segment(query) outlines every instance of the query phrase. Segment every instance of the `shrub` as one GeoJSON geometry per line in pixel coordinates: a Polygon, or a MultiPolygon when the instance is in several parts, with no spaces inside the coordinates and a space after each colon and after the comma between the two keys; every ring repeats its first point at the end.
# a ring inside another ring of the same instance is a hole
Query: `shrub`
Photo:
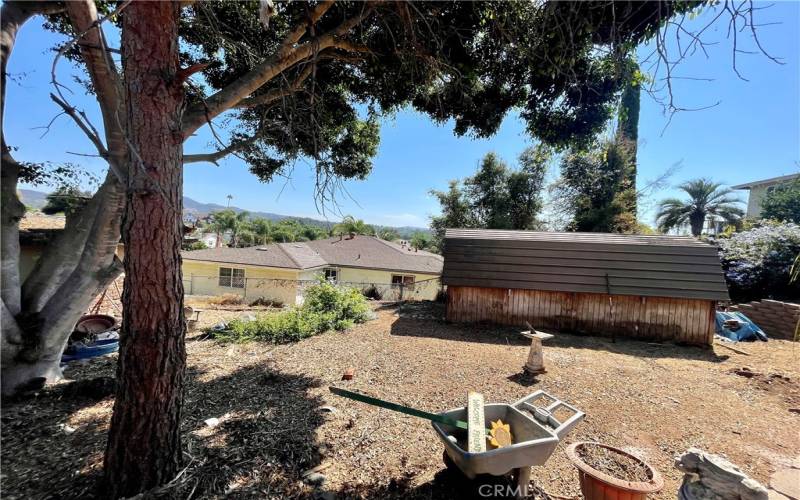
{"type": "Polygon", "coordinates": [[[800,224],[800,177],[793,181],[776,186],[770,191],[766,195],[761,204],[761,216],[766,219],[771,219],[788,222],[792,222],[800,224]]]}
{"type": "Polygon", "coordinates": [[[382,294],[374,284],[373,284],[368,287],[362,290],[362,293],[366,298],[374,300],[382,300],[382,294]]]}
{"type": "Polygon", "coordinates": [[[800,284],[789,285],[789,273],[793,261],[800,251],[800,225],[789,223],[766,222],[749,230],[732,234],[729,238],[719,239],[720,255],[732,298],[739,301],[745,301],[766,298],[780,298],[797,299],[800,295],[800,284]]]}
{"type": "Polygon", "coordinates": [[[231,321],[223,331],[210,332],[217,338],[224,341],[244,342],[258,340],[280,343],[293,342],[330,330],[345,330],[357,323],[362,323],[369,319],[371,311],[363,295],[356,289],[337,286],[328,282],[323,281],[306,289],[304,304],[284,311],[259,315],[255,320],[237,319],[231,321]]]}
{"type": "Polygon", "coordinates": [[[277,299],[270,299],[263,297],[259,297],[250,303],[249,306],[254,307],[258,306],[262,306],[278,308],[283,308],[284,304],[281,300],[277,299]]]}
{"type": "Polygon", "coordinates": [[[215,305],[242,305],[244,300],[242,296],[235,294],[231,293],[227,293],[222,295],[212,297],[208,299],[208,303],[215,305]]]}

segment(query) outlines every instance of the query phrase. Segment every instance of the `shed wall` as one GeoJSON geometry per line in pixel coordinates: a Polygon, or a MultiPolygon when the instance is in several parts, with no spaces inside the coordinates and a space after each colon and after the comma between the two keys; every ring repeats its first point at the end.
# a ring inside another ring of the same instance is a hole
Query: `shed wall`
{"type": "Polygon", "coordinates": [[[527,320],[536,329],[566,331],[605,336],[617,336],[648,340],[660,340],[707,346],[713,343],[715,302],[711,300],[600,294],[593,293],[545,291],[539,290],[454,286],[449,286],[447,293],[447,321],[468,323],[484,321],[501,324],[523,326],[527,320]]]}

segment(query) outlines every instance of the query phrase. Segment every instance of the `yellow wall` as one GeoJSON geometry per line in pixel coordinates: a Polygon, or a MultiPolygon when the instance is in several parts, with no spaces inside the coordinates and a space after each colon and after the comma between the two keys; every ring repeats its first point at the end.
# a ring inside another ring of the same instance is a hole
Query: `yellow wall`
{"type": "MultiPolygon", "coordinates": [[[[359,288],[367,288],[373,283],[385,300],[399,300],[400,287],[391,285],[391,275],[414,275],[415,286],[411,289],[403,288],[403,300],[434,300],[440,287],[439,275],[424,274],[404,272],[330,266],[339,269],[338,279],[340,283],[359,288]]],[[[320,274],[321,270],[314,274],[320,274]]]]}
{"type": "Polygon", "coordinates": [[[298,286],[299,272],[294,270],[232,264],[185,260],[182,265],[185,294],[190,295],[203,295],[216,296],[226,294],[242,295],[246,300],[251,301],[261,297],[268,299],[277,300],[287,305],[292,305],[298,302],[298,286]],[[245,269],[245,288],[238,288],[219,286],[218,276],[220,267],[245,269]]]}
{"type": "MultiPolygon", "coordinates": [[[[185,292],[188,295],[203,295],[216,296],[226,294],[234,294],[241,295],[249,301],[259,298],[278,300],[287,305],[302,303],[302,288],[314,282],[323,272],[323,268],[302,271],[241,265],[188,260],[184,260],[182,266],[185,292]],[[219,267],[240,268],[245,270],[245,288],[220,287],[218,283],[219,267]]],[[[384,300],[396,300],[400,298],[400,287],[391,285],[391,278],[393,274],[414,275],[415,284],[413,288],[403,287],[403,300],[434,300],[441,285],[437,275],[413,273],[406,273],[368,269],[337,267],[339,271],[339,283],[362,289],[369,288],[373,283],[384,300]]]]}

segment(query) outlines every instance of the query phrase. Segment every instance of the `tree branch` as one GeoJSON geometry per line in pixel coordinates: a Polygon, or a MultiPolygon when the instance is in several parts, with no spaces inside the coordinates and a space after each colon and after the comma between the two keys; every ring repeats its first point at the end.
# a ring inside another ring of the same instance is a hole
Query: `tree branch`
{"type": "Polygon", "coordinates": [[[84,34],[76,41],[92,82],[102,114],[106,136],[108,160],[112,168],[117,170],[118,177],[124,177],[127,152],[127,144],[125,140],[125,115],[123,102],[121,81],[114,62],[109,53],[107,44],[101,28],[94,2],[90,0],[66,2],[67,13],[76,32],[84,34]]]}
{"type": "Polygon", "coordinates": [[[183,164],[194,163],[208,162],[219,166],[218,161],[228,155],[234,153],[255,142],[260,138],[256,135],[251,137],[251,138],[233,143],[226,147],[217,151],[210,153],[188,154],[184,154],[183,159],[183,164]]]}
{"type": "Polygon", "coordinates": [[[273,89],[262,95],[243,99],[234,107],[238,108],[248,108],[268,104],[289,96],[301,89],[303,82],[313,73],[313,64],[308,64],[301,72],[296,79],[292,82],[288,88],[284,89],[273,89]]]}
{"type": "Polygon", "coordinates": [[[185,115],[183,126],[184,139],[189,137],[198,129],[223,112],[235,106],[243,99],[247,97],[287,69],[325,49],[335,47],[340,37],[362,22],[373,13],[373,7],[368,6],[357,15],[342,22],[339,26],[323,35],[308,41],[283,54],[281,50],[276,56],[258,65],[237,80],[214,94],[199,104],[192,107],[185,115]]]}
{"type": "Polygon", "coordinates": [[[283,41],[279,50],[278,55],[280,57],[287,55],[288,53],[297,43],[308,30],[309,27],[314,25],[334,4],[336,0],[325,0],[316,5],[315,7],[309,15],[306,23],[299,24],[283,41]]]}
{"type": "Polygon", "coordinates": [[[95,146],[100,156],[106,160],[108,157],[108,151],[105,147],[100,137],[90,124],[84,122],[76,110],[53,93],[50,94],[51,99],[63,109],[66,114],[72,118],[79,127],[95,146]]]}

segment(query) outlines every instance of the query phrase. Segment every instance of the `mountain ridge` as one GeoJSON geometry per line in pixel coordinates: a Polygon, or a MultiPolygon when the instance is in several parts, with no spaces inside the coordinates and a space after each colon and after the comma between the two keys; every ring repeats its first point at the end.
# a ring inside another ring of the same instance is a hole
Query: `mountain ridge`
{"type": "MultiPolygon", "coordinates": [[[[234,206],[228,207],[214,203],[206,203],[200,202],[184,195],[184,218],[194,219],[204,217],[214,211],[230,209],[238,213],[245,211],[255,217],[261,217],[272,221],[295,220],[304,224],[329,228],[338,222],[307,217],[286,215],[269,212],[245,210],[234,206]]],[[[18,189],[21,201],[26,205],[40,210],[46,203],[47,193],[35,190],[25,189],[18,189]]],[[[384,228],[396,229],[401,235],[408,235],[418,232],[429,233],[430,229],[413,226],[394,226],[370,224],[377,229],[384,228]]]]}

